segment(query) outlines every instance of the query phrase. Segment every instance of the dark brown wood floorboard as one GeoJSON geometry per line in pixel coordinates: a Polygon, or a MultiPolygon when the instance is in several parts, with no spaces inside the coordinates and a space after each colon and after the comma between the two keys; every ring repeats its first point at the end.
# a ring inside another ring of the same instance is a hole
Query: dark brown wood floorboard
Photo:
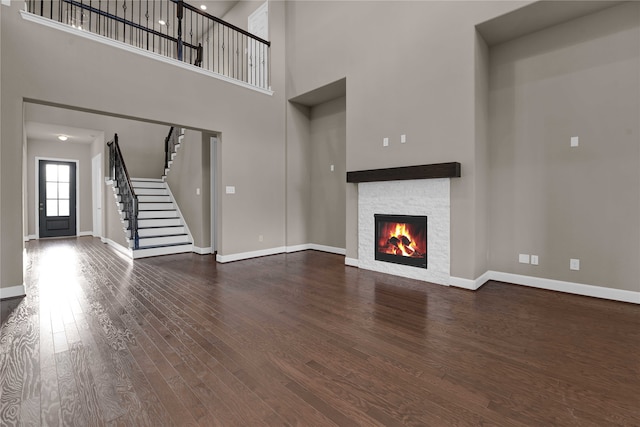
{"type": "Polygon", "coordinates": [[[211,256],[185,254],[130,261],[94,238],[87,237],[27,243],[26,298],[0,301],[0,425],[159,426],[294,426],[445,426],[454,425],[537,426],[640,426],[640,306],[490,282],[475,293],[347,267],[342,256],[309,251],[218,265],[211,256]]]}

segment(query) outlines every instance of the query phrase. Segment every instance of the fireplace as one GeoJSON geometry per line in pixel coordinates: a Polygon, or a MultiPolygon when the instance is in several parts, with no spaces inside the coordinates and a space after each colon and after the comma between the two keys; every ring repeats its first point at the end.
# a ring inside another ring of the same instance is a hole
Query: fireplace
{"type": "Polygon", "coordinates": [[[395,215],[391,215],[375,214],[375,238],[374,242],[375,260],[427,269],[427,216],[395,215]]]}

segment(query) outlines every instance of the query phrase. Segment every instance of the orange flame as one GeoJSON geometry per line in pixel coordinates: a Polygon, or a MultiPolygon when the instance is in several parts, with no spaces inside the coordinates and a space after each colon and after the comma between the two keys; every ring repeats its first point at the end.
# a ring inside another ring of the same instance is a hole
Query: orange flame
{"type": "Polygon", "coordinates": [[[426,247],[422,247],[426,242],[426,237],[423,232],[417,231],[410,224],[402,223],[388,223],[383,226],[383,231],[379,234],[378,250],[379,252],[401,256],[412,257],[424,257],[426,254],[426,247]]]}

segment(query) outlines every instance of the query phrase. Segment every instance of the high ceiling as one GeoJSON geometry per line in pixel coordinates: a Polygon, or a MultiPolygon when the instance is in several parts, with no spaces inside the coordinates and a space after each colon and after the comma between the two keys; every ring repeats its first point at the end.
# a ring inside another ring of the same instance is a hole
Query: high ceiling
{"type": "Polygon", "coordinates": [[[218,18],[223,18],[225,14],[237,4],[240,0],[187,0],[187,3],[197,7],[204,5],[207,7],[206,12],[218,18]]]}

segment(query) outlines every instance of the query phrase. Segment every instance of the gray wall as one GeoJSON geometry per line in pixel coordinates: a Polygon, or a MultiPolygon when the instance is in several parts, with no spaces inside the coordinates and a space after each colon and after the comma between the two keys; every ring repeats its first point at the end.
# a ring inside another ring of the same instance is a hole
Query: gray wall
{"type": "MultiPolygon", "coordinates": [[[[486,266],[486,261],[476,259],[476,246],[486,245],[476,212],[485,209],[486,187],[476,182],[483,179],[482,172],[476,175],[476,132],[481,131],[476,124],[476,24],[522,6],[519,2],[320,2],[286,2],[287,24],[287,99],[292,98],[346,77],[347,81],[346,136],[346,167],[348,171],[377,168],[456,161],[462,162],[463,177],[451,182],[452,209],[451,214],[451,275],[474,279],[486,266]],[[386,149],[382,147],[382,137],[390,137],[391,144],[386,149]],[[407,134],[407,144],[399,144],[400,134],[407,134]],[[331,31],[326,31],[326,23],[331,23],[331,31]]],[[[355,223],[356,189],[349,188],[346,219],[351,229],[355,223]]],[[[357,257],[357,244],[354,232],[350,230],[347,234],[347,257],[357,257]]]]}
{"type": "Polygon", "coordinates": [[[345,249],[346,224],[345,219],[346,183],[346,113],[345,96],[312,107],[310,113],[310,192],[309,243],[312,243],[345,249]],[[330,165],[334,165],[334,171],[330,171],[330,165]]]}
{"type": "Polygon", "coordinates": [[[38,217],[36,210],[36,200],[37,196],[35,175],[36,171],[36,157],[43,157],[49,159],[77,160],[77,203],[79,210],[79,215],[77,219],[79,232],[93,232],[92,206],[91,151],[91,145],[79,143],[56,143],[47,141],[27,140],[27,192],[25,196],[28,225],[27,232],[29,236],[36,234],[36,224],[38,217]]]}
{"type": "Polygon", "coordinates": [[[194,245],[200,248],[207,248],[211,246],[211,228],[210,195],[211,191],[210,180],[210,143],[208,137],[203,136],[202,132],[187,129],[182,143],[178,151],[167,178],[167,182],[194,239],[194,245]],[[198,195],[196,189],[201,190],[198,195]]]}
{"type": "Polygon", "coordinates": [[[490,266],[493,270],[629,290],[638,291],[640,248],[640,146],[639,142],[640,100],[640,3],[631,2],[520,38],[491,49],[490,86],[490,266]],[[518,264],[518,253],[539,255],[540,266],[518,264]],[[569,271],[569,258],[581,259],[580,271],[569,271]],[[570,148],[571,136],[580,136],[580,147],[570,148]]]}
{"type": "Polygon", "coordinates": [[[311,155],[310,108],[296,103],[287,102],[286,165],[286,246],[292,246],[310,243],[309,220],[311,216],[310,196],[311,180],[311,155]]]}
{"type": "MultiPolygon", "coordinates": [[[[144,178],[160,178],[163,172],[164,158],[164,140],[169,131],[170,125],[152,123],[112,116],[30,103],[25,103],[25,121],[32,121],[49,124],[64,125],[103,132],[107,142],[113,140],[114,134],[118,134],[119,143],[131,177],[144,178]]],[[[103,149],[105,162],[105,174],[107,173],[108,157],[106,142],[99,149],[103,149]]]]}
{"type": "Polygon", "coordinates": [[[292,246],[311,243],[345,249],[346,223],[345,211],[346,193],[346,98],[342,96],[310,107],[293,102],[288,103],[287,110],[287,245],[292,246]],[[334,165],[334,171],[330,170],[330,165],[334,165]]]}
{"type": "Polygon", "coordinates": [[[275,94],[271,96],[246,89],[168,64],[23,20],[20,15],[21,2],[13,2],[11,7],[4,7],[2,15],[2,105],[0,159],[1,189],[2,199],[19,202],[2,204],[0,282],[3,288],[22,284],[23,217],[21,204],[22,188],[8,184],[22,174],[23,99],[29,99],[92,111],[163,123],[176,123],[190,128],[220,132],[221,150],[220,187],[236,185],[236,195],[222,195],[219,203],[222,228],[219,251],[222,255],[283,246],[285,233],[284,150],[285,133],[284,104],[284,5],[278,1],[270,4],[272,82],[275,94]],[[258,241],[258,235],[264,235],[263,243],[258,241]]]}

